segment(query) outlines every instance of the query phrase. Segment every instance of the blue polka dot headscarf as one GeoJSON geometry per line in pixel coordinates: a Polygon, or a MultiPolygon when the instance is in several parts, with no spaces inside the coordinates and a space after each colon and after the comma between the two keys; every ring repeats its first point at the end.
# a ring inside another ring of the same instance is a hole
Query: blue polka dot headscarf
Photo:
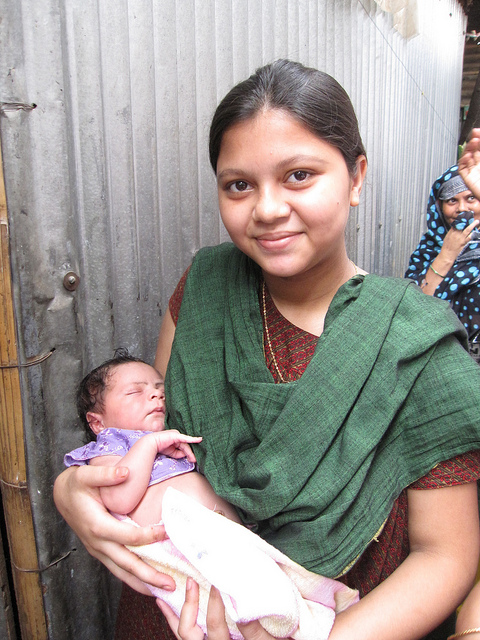
{"type": "MultiPolygon", "coordinates": [[[[449,301],[453,309],[467,330],[470,337],[480,330],[480,241],[471,242],[461,251],[452,267],[435,291],[434,296],[449,301]]],[[[441,210],[439,199],[439,195],[451,197],[457,193],[468,190],[458,172],[458,166],[454,165],[448,169],[436,180],[432,186],[427,206],[427,230],[411,257],[405,277],[410,278],[420,284],[425,277],[429,266],[440,252],[445,237],[450,227],[441,210]]],[[[469,224],[469,220],[462,219],[454,224],[460,230],[469,224]]]]}

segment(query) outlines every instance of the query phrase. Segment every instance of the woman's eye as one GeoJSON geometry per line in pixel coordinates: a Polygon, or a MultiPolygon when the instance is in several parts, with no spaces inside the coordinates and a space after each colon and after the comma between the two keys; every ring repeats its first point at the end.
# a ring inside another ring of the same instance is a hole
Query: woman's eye
{"type": "Polygon", "coordinates": [[[249,185],[246,181],[240,180],[232,183],[227,186],[228,190],[234,192],[234,193],[238,193],[246,191],[249,187],[249,185]]]}
{"type": "Polygon", "coordinates": [[[287,180],[287,182],[294,183],[302,182],[306,180],[309,176],[310,175],[307,171],[299,170],[292,173],[287,180]]]}

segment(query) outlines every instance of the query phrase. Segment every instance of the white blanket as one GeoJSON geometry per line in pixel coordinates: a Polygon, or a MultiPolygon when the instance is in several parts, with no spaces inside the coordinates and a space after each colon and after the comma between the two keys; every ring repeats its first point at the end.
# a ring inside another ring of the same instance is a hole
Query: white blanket
{"type": "Polygon", "coordinates": [[[129,548],[154,568],[173,577],[178,588],[172,593],[147,585],[154,595],[167,603],[178,616],[183,604],[187,577],[191,576],[200,586],[200,599],[198,623],[206,632],[206,613],[210,588],[212,584],[220,591],[226,610],[226,617],[232,638],[240,640],[242,636],[235,623],[258,620],[269,633],[278,638],[292,637],[298,640],[327,640],[336,614],[358,601],[358,593],[337,581],[314,574],[294,562],[246,528],[208,509],[183,493],[169,487],[165,494],[162,505],[162,520],[169,539],[163,542],[129,548]]]}

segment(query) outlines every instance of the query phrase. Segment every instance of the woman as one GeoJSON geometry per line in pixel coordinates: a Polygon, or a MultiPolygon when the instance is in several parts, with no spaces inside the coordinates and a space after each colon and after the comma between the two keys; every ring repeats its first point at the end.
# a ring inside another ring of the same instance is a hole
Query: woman
{"type": "Polygon", "coordinates": [[[454,165],[445,171],[434,183],[431,190],[427,207],[427,230],[410,259],[409,266],[405,276],[417,282],[425,293],[448,301],[468,332],[469,350],[476,361],[480,362],[480,235],[476,229],[480,223],[480,200],[467,186],[459,173],[458,166],[454,165]]]}
{"type": "MultiPolygon", "coordinates": [[[[331,640],[373,638],[405,640],[424,637],[454,611],[472,584],[480,547],[475,480],[480,476],[478,406],[480,399],[480,372],[458,341],[464,337],[453,314],[441,302],[425,296],[406,281],[367,276],[348,259],[344,234],[350,207],[358,204],[367,163],[353,108],[344,90],[328,75],[289,61],[275,61],[230,91],[216,110],[210,133],[210,157],[217,179],[221,217],[234,244],[201,250],[177,288],[161,328],[156,366],[166,377],[169,427],[203,433],[202,445],[194,450],[200,467],[218,494],[236,506],[245,523],[257,528],[259,534],[309,569],[338,577],[361,590],[361,601],[336,617],[331,640]]],[[[147,543],[162,533],[121,529],[104,514],[96,486],[123,480],[82,470],[63,472],[55,486],[56,505],[92,553],[133,587],[137,578],[172,588],[172,581],[139,564],[120,544],[147,543]]],[[[189,640],[200,638],[195,622],[195,585],[191,585],[180,623],[162,608],[179,636],[189,640]]],[[[208,636],[214,640],[227,638],[218,594],[213,595],[208,636]]],[[[270,638],[254,624],[244,628],[245,637],[270,638]]]]}

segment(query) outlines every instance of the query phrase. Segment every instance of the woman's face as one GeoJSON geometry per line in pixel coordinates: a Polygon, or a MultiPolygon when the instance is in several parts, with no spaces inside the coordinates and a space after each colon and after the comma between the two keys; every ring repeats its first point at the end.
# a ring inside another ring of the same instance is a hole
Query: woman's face
{"type": "Polygon", "coordinates": [[[457,194],[448,200],[441,200],[442,211],[447,222],[451,225],[455,220],[459,212],[464,211],[473,211],[475,220],[480,220],[480,201],[473,195],[471,191],[467,190],[457,194]]]}
{"type": "Polygon", "coordinates": [[[354,179],[350,176],[341,151],[314,135],[291,116],[281,111],[270,110],[259,113],[252,119],[236,124],[226,131],[223,137],[217,167],[217,176],[219,203],[222,220],[232,240],[238,248],[250,257],[267,273],[273,276],[292,277],[316,268],[339,253],[345,255],[344,234],[350,206],[357,206],[366,167],[366,160],[362,155],[357,162],[357,174],[354,179]]]}

